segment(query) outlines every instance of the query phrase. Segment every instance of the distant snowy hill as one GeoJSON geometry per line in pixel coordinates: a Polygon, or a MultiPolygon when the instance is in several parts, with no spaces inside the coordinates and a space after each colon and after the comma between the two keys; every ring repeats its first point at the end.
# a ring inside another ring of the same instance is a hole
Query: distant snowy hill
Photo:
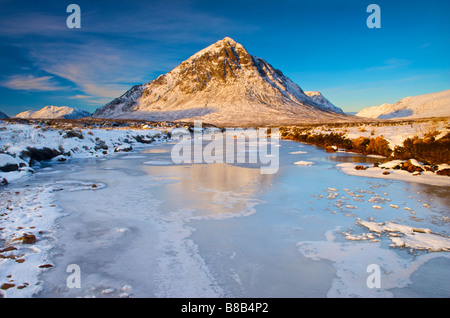
{"type": "Polygon", "coordinates": [[[316,91],[308,95],[296,84],[264,60],[249,54],[243,46],[227,37],[193,55],[171,71],[146,84],[135,86],[121,96],[95,111],[92,117],[103,118],[146,119],[151,120],[178,120],[189,121],[200,119],[207,123],[223,125],[239,125],[272,124],[293,122],[336,121],[350,118],[316,91]]]}
{"type": "Polygon", "coordinates": [[[91,113],[83,110],[78,109],[65,106],[47,106],[37,111],[27,111],[20,113],[15,116],[16,118],[33,119],[77,119],[91,116],[91,113]]]}
{"type": "Polygon", "coordinates": [[[427,94],[404,98],[394,104],[384,104],[377,106],[366,108],[357,113],[356,116],[362,117],[383,119],[404,118],[415,118],[438,117],[450,116],[450,90],[446,90],[441,92],[427,94]]]}
{"type": "Polygon", "coordinates": [[[319,92],[317,91],[305,91],[304,93],[322,107],[326,109],[328,109],[335,112],[343,114],[344,113],[341,108],[338,107],[334,105],[319,92]]]}
{"type": "Polygon", "coordinates": [[[6,119],[10,117],[8,116],[4,113],[0,111],[0,119],[6,119]]]}

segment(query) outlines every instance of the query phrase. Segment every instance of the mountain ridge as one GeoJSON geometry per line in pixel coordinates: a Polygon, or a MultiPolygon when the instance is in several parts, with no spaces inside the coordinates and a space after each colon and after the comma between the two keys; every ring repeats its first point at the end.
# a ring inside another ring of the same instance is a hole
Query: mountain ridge
{"type": "Polygon", "coordinates": [[[79,109],[66,106],[53,106],[49,105],[44,107],[41,109],[36,111],[30,110],[22,112],[16,115],[15,118],[32,119],[77,119],[81,118],[90,117],[92,114],[86,111],[79,109]]]}
{"type": "Polygon", "coordinates": [[[406,97],[393,104],[384,103],[383,105],[368,107],[363,109],[356,114],[356,116],[361,117],[381,119],[417,118],[440,117],[450,116],[450,90],[444,90],[444,91],[419,95],[406,97]]]}
{"type": "Polygon", "coordinates": [[[119,97],[95,111],[92,117],[116,119],[142,119],[153,120],[188,121],[199,119],[212,124],[234,125],[251,124],[265,124],[329,120],[348,120],[348,116],[324,98],[320,100],[307,96],[303,90],[280,71],[262,59],[249,54],[243,46],[229,37],[225,38],[199,51],[170,71],[145,84],[136,85],[119,97]]]}

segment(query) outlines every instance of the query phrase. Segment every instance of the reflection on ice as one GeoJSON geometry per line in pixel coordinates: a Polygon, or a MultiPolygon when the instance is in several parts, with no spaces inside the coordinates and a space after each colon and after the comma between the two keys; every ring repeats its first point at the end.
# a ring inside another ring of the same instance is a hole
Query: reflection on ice
{"type": "Polygon", "coordinates": [[[265,188],[270,185],[273,179],[273,175],[265,175],[260,173],[259,169],[255,169],[225,164],[195,164],[190,166],[182,165],[174,165],[161,167],[151,166],[146,166],[143,168],[150,176],[161,175],[177,177],[179,181],[165,186],[163,191],[158,191],[157,197],[166,202],[161,209],[168,210],[187,209],[195,211],[195,216],[214,217],[226,217],[230,214],[236,214],[249,215],[255,211],[253,207],[260,202],[256,197],[265,188]]]}

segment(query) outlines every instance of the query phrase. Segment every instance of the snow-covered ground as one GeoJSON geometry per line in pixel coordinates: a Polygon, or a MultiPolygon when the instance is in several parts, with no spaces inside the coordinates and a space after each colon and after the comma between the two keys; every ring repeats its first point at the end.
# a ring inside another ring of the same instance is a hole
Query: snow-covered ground
{"type": "Polygon", "coordinates": [[[396,146],[401,146],[404,140],[415,136],[422,138],[428,134],[433,134],[436,140],[444,136],[450,132],[449,119],[442,119],[440,120],[422,120],[406,122],[386,123],[365,123],[349,125],[339,125],[335,127],[328,125],[319,125],[309,130],[311,134],[343,133],[346,138],[353,139],[360,137],[374,138],[380,136],[384,137],[389,143],[390,148],[392,149],[396,146]]]}
{"type": "MultiPolygon", "coordinates": [[[[382,165],[378,167],[374,167],[373,165],[368,165],[364,164],[365,170],[358,170],[354,168],[359,164],[351,163],[342,163],[337,165],[338,169],[347,174],[351,175],[368,177],[384,179],[395,180],[399,180],[409,182],[414,182],[427,184],[432,185],[450,187],[450,177],[443,175],[438,175],[435,173],[428,171],[424,171],[419,174],[413,174],[407,171],[401,170],[395,170],[391,169],[387,170],[382,168],[382,165]]],[[[440,165],[446,168],[449,166],[447,165],[440,165]]]]}
{"type": "Polygon", "coordinates": [[[355,171],[354,165],[374,158],[341,152],[327,153],[319,148],[290,141],[280,141],[280,170],[275,174],[263,174],[253,166],[226,164],[173,164],[170,155],[173,143],[140,143],[132,136],[140,136],[146,140],[164,140],[166,131],[155,129],[74,129],[75,134],[66,135],[67,129],[49,129],[17,124],[6,124],[0,132],[2,149],[10,154],[0,157],[6,163],[23,163],[22,171],[1,172],[13,182],[0,189],[0,256],[0,293],[6,297],[219,297],[386,297],[410,295],[448,297],[450,293],[445,275],[448,271],[450,246],[448,226],[450,221],[448,195],[448,177],[424,174],[418,176],[399,170],[383,176],[381,166],[355,171]],[[16,157],[30,146],[63,149],[64,156],[37,166],[30,166],[16,157]],[[82,289],[70,289],[66,286],[67,264],[80,264],[83,274],[82,289]],[[367,265],[380,265],[382,288],[367,288],[367,265]],[[373,178],[377,173],[387,179],[373,178]]]}
{"type": "Polygon", "coordinates": [[[45,125],[41,126],[37,124],[24,124],[4,123],[0,127],[0,168],[9,163],[15,163],[20,167],[15,171],[0,172],[0,181],[3,177],[9,182],[13,181],[19,178],[28,176],[34,172],[34,168],[39,167],[39,162],[33,166],[30,162],[30,155],[24,154],[31,148],[39,150],[46,148],[58,152],[58,155],[50,159],[54,161],[64,161],[73,158],[81,158],[104,157],[116,152],[131,150],[134,145],[139,145],[146,142],[160,141],[167,138],[168,130],[162,130],[150,128],[146,129],[114,128],[81,128],[77,127],[53,128],[45,125]]]}

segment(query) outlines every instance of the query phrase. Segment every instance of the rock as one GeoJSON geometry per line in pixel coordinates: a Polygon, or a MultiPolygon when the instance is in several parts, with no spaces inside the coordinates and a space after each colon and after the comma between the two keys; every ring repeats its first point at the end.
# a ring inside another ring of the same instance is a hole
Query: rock
{"type": "Polygon", "coordinates": [[[450,168],[445,168],[447,169],[443,169],[436,171],[436,173],[437,175],[450,176],[450,168]]]}
{"type": "Polygon", "coordinates": [[[67,161],[67,157],[64,155],[59,155],[55,157],[51,160],[55,160],[59,162],[63,162],[67,161]]]}
{"type": "Polygon", "coordinates": [[[0,153],[0,171],[5,172],[17,171],[19,168],[19,163],[17,159],[10,155],[2,153],[0,153]]]}
{"type": "Polygon", "coordinates": [[[52,159],[53,158],[57,156],[62,154],[61,151],[54,149],[46,147],[39,149],[31,147],[27,147],[27,150],[22,151],[20,157],[23,158],[28,158],[31,162],[35,162],[35,161],[39,162],[52,159]]]}
{"type": "Polygon", "coordinates": [[[385,171],[381,174],[385,175],[389,175],[391,173],[389,171],[385,171]]]}
{"type": "Polygon", "coordinates": [[[0,249],[0,253],[2,253],[10,251],[17,250],[17,248],[12,246],[10,246],[5,248],[1,250],[0,249]]]}
{"type": "Polygon", "coordinates": [[[18,170],[22,172],[34,173],[34,170],[31,168],[27,166],[26,167],[22,167],[18,170]]]}
{"type": "Polygon", "coordinates": [[[356,170],[366,170],[367,168],[366,167],[361,165],[358,165],[353,168],[356,170]]]}
{"type": "Polygon", "coordinates": [[[152,143],[153,141],[150,137],[150,139],[144,136],[138,135],[133,137],[135,138],[137,142],[141,143],[148,144],[152,143]]]}
{"type": "Polygon", "coordinates": [[[115,152],[128,152],[132,150],[133,149],[131,145],[123,145],[116,147],[114,151],[115,152]]]}
{"type": "Polygon", "coordinates": [[[39,268],[50,268],[54,266],[51,264],[43,264],[45,265],[40,265],[39,268]]]}
{"type": "Polygon", "coordinates": [[[31,234],[29,234],[25,233],[22,238],[22,243],[25,244],[34,244],[36,241],[37,240],[35,235],[31,234]]]}
{"type": "Polygon", "coordinates": [[[327,146],[325,150],[327,150],[325,151],[329,153],[331,152],[335,152],[337,151],[337,147],[335,146],[327,146]]]}
{"type": "Polygon", "coordinates": [[[418,161],[413,159],[410,159],[402,164],[401,170],[403,170],[407,171],[411,173],[418,172],[423,172],[424,170],[418,161]]]}
{"type": "Polygon", "coordinates": [[[6,178],[0,178],[0,185],[6,186],[7,184],[8,186],[8,182],[6,178]]]}
{"type": "Polygon", "coordinates": [[[0,289],[5,290],[9,289],[10,288],[15,287],[15,284],[9,283],[4,283],[0,288],[0,289]]]}

